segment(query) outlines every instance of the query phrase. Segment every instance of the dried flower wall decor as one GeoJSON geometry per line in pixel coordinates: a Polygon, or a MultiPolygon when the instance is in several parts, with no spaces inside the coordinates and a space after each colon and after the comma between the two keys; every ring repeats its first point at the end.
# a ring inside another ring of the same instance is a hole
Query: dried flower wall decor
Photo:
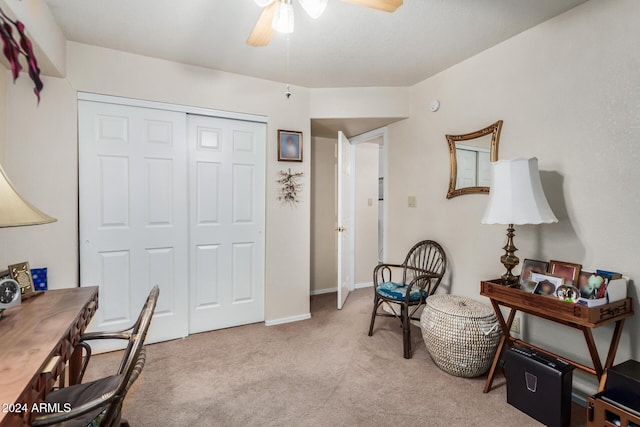
{"type": "Polygon", "coordinates": [[[14,83],[17,79],[22,68],[19,59],[20,55],[24,56],[27,62],[29,75],[34,84],[34,91],[39,103],[40,99],[40,93],[43,88],[43,84],[40,78],[40,72],[31,42],[25,33],[25,29],[24,24],[19,21],[14,21],[7,16],[0,7],[0,37],[3,43],[3,53],[10,65],[14,83]],[[20,38],[18,43],[14,38],[13,33],[14,27],[20,38]]]}
{"type": "Polygon", "coordinates": [[[301,177],[305,175],[301,172],[292,173],[290,168],[288,171],[281,170],[279,172],[280,178],[276,181],[281,185],[279,198],[277,199],[285,203],[294,204],[299,202],[299,193],[302,189],[302,184],[297,180],[301,177]]]}

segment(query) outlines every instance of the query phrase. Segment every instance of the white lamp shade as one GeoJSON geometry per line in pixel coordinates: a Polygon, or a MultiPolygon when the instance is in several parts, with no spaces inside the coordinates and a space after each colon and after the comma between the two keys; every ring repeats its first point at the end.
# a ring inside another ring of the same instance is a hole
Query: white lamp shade
{"type": "Polygon", "coordinates": [[[8,227],[34,225],[49,223],[57,220],[45,214],[33,206],[23,198],[18,193],[10,182],[1,166],[0,167],[0,227],[8,227]]]}
{"type": "Polygon", "coordinates": [[[481,222],[485,224],[529,224],[552,223],[558,221],[548,203],[541,185],[537,157],[527,159],[502,160],[491,163],[492,181],[490,189],[489,202],[481,222]]]}
{"type": "Polygon", "coordinates": [[[316,19],[321,16],[326,8],[328,0],[299,0],[299,2],[303,8],[311,18],[316,19]]]}
{"type": "Polygon", "coordinates": [[[290,0],[278,0],[275,11],[272,23],[272,28],[280,33],[284,33],[288,34],[293,33],[294,29],[294,15],[292,1],[290,0]]]}

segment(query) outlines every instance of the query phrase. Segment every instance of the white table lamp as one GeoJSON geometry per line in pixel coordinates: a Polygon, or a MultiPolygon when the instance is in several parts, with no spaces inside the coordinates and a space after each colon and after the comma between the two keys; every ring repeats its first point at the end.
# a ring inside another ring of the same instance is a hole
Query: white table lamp
{"type": "Polygon", "coordinates": [[[512,274],[512,269],[520,262],[515,253],[518,249],[513,245],[514,225],[550,223],[558,221],[551,209],[544,194],[539,174],[537,157],[526,159],[502,160],[491,163],[492,181],[490,189],[489,202],[481,222],[485,224],[499,224],[508,225],[507,232],[508,241],[504,247],[505,253],[500,259],[507,270],[501,277],[504,285],[512,287],[519,287],[518,278],[512,274]]]}
{"type": "Polygon", "coordinates": [[[0,228],[22,226],[44,224],[56,221],[56,219],[49,216],[37,209],[22,197],[15,189],[6,175],[2,167],[0,165],[0,228]]]}

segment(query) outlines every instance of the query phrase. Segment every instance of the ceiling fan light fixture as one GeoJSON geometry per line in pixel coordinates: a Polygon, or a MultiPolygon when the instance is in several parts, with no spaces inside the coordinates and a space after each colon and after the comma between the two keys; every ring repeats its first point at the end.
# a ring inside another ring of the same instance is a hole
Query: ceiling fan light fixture
{"type": "Polygon", "coordinates": [[[265,7],[272,3],[272,2],[276,0],[254,0],[257,5],[261,7],[265,7]]]}
{"type": "Polygon", "coordinates": [[[299,0],[299,2],[303,8],[306,12],[311,18],[316,19],[322,15],[327,6],[328,0],[299,0]]]}
{"type": "Polygon", "coordinates": [[[281,33],[289,34],[294,32],[294,16],[293,9],[292,0],[278,0],[275,11],[272,24],[273,29],[281,33]]]}

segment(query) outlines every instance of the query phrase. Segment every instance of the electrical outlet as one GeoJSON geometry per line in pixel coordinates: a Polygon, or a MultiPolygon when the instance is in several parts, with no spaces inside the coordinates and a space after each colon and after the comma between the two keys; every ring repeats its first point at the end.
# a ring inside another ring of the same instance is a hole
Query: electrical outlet
{"type": "Polygon", "coordinates": [[[515,334],[521,334],[521,318],[519,317],[515,317],[511,326],[511,332],[515,334]]]}
{"type": "Polygon", "coordinates": [[[414,196],[409,196],[408,199],[408,207],[416,207],[416,197],[414,196]]]}

